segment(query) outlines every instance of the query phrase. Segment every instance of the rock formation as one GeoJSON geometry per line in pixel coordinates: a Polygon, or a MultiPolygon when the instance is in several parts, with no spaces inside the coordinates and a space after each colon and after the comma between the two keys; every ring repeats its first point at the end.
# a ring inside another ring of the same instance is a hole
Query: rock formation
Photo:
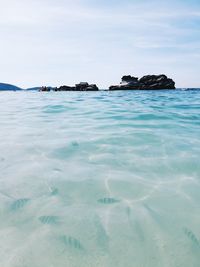
{"type": "Polygon", "coordinates": [[[80,83],[75,85],[75,90],[78,91],[97,91],[99,90],[97,86],[95,85],[97,84],[89,84],[86,82],[82,82],[80,83]]]}
{"type": "Polygon", "coordinates": [[[80,83],[75,85],[74,87],[72,86],[63,85],[63,86],[53,88],[51,87],[41,87],[39,91],[47,91],[45,92],[52,91],[98,91],[99,89],[96,84],[89,84],[86,82],[82,82],[80,83]]]}
{"type": "Polygon", "coordinates": [[[150,90],[169,89],[175,89],[175,82],[171,79],[166,76],[167,75],[162,74],[160,75],[148,75],[144,76],[140,79],[137,78],[129,75],[127,76],[123,76],[120,85],[114,85],[109,87],[109,90],[150,90]]]}
{"type": "Polygon", "coordinates": [[[62,86],[61,86],[57,88],[55,88],[55,91],[75,91],[75,87],[73,87],[64,85],[62,86]]]}
{"type": "Polygon", "coordinates": [[[39,91],[47,92],[51,91],[51,87],[43,86],[40,88],[39,87],[39,91]]]}

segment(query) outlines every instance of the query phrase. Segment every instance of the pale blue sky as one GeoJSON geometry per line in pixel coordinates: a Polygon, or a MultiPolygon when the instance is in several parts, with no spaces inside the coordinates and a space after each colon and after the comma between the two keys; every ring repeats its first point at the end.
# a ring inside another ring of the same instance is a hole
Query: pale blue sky
{"type": "Polygon", "coordinates": [[[0,0],[0,34],[1,38],[0,47],[0,82],[5,82],[24,87],[47,85],[58,86],[64,84],[72,85],[80,81],[85,81],[96,83],[102,88],[120,82],[121,75],[128,74],[137,76],[165,73],[176,81],[178,87],[200,87],[200,0],[106,0],[77,0],[72,1],[66,0],[0,0]]]}

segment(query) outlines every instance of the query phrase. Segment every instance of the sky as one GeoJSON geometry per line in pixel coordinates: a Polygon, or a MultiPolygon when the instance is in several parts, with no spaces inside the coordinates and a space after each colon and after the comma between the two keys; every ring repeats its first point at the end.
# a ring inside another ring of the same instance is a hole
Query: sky
{"type": "Polygon", "coordinates": [[[123,75],[132,75],[138,77],[148,74],[159,74],[163,73],[174,79],[177,87],[200,87],[200,0],[87,0],[0,0],[0,82],[14,84],[23,88],[46,85],[50,86],[71,85],[83,81],[96,84],[101,88],[106,88],[110,85],[119,83],[123,75]]]}

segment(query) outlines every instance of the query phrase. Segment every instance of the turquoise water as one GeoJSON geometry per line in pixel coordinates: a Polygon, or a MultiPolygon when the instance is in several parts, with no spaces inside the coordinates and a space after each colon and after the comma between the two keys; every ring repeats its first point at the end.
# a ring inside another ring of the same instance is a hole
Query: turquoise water
{"type": "Polygon", "coordinates": [[[90,93],[72,92],[55,93],[21,92],[0,92],[0,267],[150,267],[199,267],[200,257],[200,105],[200,91],[178,91],[136,92],[94,92],[90,93]]]}

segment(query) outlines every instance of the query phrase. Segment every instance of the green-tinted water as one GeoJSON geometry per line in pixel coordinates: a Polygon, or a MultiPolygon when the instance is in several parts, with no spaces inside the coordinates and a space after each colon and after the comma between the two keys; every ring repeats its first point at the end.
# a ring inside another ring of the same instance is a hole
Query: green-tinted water
{"type": "Polygon", "coordinates": [[[0,267],[6,267],[148,267],[199,267],[200,257],[200,141],[200,91],[179,91],[141,92],[56,93],[6,92],[0,94],[0,267]]]}

